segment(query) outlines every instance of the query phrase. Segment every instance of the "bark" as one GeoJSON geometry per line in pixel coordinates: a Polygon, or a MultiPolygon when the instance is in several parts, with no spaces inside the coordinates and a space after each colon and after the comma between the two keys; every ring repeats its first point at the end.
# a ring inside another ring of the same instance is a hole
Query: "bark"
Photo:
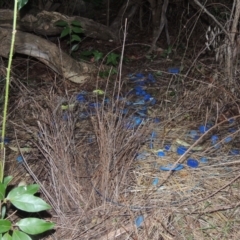
{"type": "MultiPolygon", "coordinates": [[[[17,30],[14,50],[16,54],[17,53],[28,55],[34,57],[48,66],[57,73],[69,80],[76,83],[84,83],[92,78],[98,74],[98,68],[94,65],[76,61],[70,57],[70,56],[63,52],[54,44],[42,38],[35,35],[24,32],[18,31],[17,30]]],[[[0,55],[7,58],[9,54],[12,35],[12,29],[0,28],[0,43],[1,41],[0,50],[0,55]]]]}

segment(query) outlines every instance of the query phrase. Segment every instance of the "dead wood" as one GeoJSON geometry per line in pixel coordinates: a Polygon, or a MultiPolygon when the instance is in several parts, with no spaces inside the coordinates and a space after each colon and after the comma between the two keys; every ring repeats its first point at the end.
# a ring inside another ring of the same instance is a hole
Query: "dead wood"
{"type": "MultiPolygon", "coordinates": [[[[26,55],[34,57],[48,66],[57,73],[61,75],[65,78],[73,82],[78,83],[83,83],[90,79],[98,74],[98,69],[95,65],[82,62],[78,62],[73,59],[68,55],[60,50],[55,44],[35,35],[25,32],[17,31],[16,34],[15,46],[14,50],[16,54],[17,53],[26,55]]],[[[0,50],[0,55],[8,59],[12,35],[12,30],[7,28],[0,28],[0,43],[1,41],[0,50]]]]}
{"type": "MultiPolygon", "coordinates": [[[[90,19],[77,16],[69,17],[65,15],[55,12],[42,11],[38,12],[31,13],[31,12],[22,17],[23,18],[18,17],[17,29],[22,31],[33,32],[43,36],[47,36],[60,35],[62,28],[55,26],[55,23],[60,20],[66,21],[70,24],[74,20],[80,22],[85,36],[98,39],[107,40],[105,41],[111,40],[116,41],[117,39],[116,35],[111,30],[111,29],[106,26],[96,22],[90,19]]],[[[9,10],[0,9],[0,27],[5,27],[12,28],[13,11],[9,10]]]]}

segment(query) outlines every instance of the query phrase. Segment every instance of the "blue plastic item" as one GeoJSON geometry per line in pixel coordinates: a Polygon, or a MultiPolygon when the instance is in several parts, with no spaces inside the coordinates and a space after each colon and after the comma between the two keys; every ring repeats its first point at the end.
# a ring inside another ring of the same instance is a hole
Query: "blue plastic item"
{"type": "Polygon", "coordinates": [[[157,137],[157,133],[154,131],[152,131],[151,134],[151,138],[156,138],[157,137]]]}
{"type": "Polygon", "coordinates": [[[153,179],[152,184],[152,185],[156,186],[158,184],[159,180],[160,179],[157,178],[153,179]]]}
{"type": "Polygon", "coordinates": [[[189,132],[189,136],[193,139],[196,139],[194,138],[198,137],[198,132],[196,130],[192,130],[189,132]]]}
{"type": "Polygon", "coordinates": [[[228,132],[229,131],[231,133],[233,133],[237,131],[237,130],[233,128],[229,128],[228,132]]]}
{"type": "Polygon", "coordinates": [[[197,168],[199,166],[199,162],[197,160],[189,158],[187,161],[187,165],[192,168],[197,168]]]}
{"type": "Polygon", "coordinates": [[[233,138],[229,136],[230,137],[226,137],[224,140],[224,143],[228,143],[232,141],[233,138]]]}
{"type": "Polygon", "coordinates": [[[148,101],[152,98],[150,94],[145,94],[144,99],[146,101],[148,101]]]}
{"type": "Polygon", "coordinates": [[[170,145],[165,145],[164,148],[166,151],[170,151],[171,149],[171,145],[169,144],[170,145]]]}
{"type": "Polygon", "coordinates": [[[17,160],[18,163],[22,163],[24,161],[22,156],[17,156],[16,160],[17,160]]]}
{"type": "Polygon", "coordinates": [[[208,125],[204,126],[206,125],[200,125],[199,128],[200,133],[203,134],[209,130],[209,126],[208,125]]]}
{"type": "Polygon", "coordinates": [[[177,154],[179,155],[183,155],[187,150],[187,148],[183,146],[179,146],[177,149],[177,154]]]}
{"type": "Polygon", "coordinates": [[[239,155],[240,154],[240,150],[236,149],[231,149],[230,151],[230,155],[239,155]]]}
{"type": "Polygon", "coordinates": [[[146,152],[141,152],[143,153],[138,153],[136,157],[136,160],[142,160],[146,159],[146,157],[150,154],[146,152]]]}
{"type": "Polygon", "coordinates": [[[156,81],[154,77],[150,72],[148,75],[147,81],[148,79],[148,82],[153,83],[157,82],[156,81]]]}
{"type": "Polygon", "coordinates": [[[101,103],[89,103],[88,107],[89,105],[89,108],[100,108],[101,107],[101,103]]]}
{"type": "Polygon", "coordinates": [[[173,68],[168,68],[168,72],[174,74],[178,74],[180,72],[180,68],[178,67],[171,67],[173,68]]]}
{"type": "MultiPolygon", "coordinates": [[[[11,138],[5,137],[3,142],[5,143],[3,144],[7,144],[10,143],[10,139],[11,138]]],[[[0,138],[0,144],[2,142],[2,138],[0,138]]]]}
{"type": "Polygon", "coordinates": [[[235,121],[235,119],[233,118],[229,118],[231,119],[228,119],[229,124],[233,124],[235,121]]]}
{"type": "Polygon", "coordinates": [[[162,151],[158,151],[157,154],[158,157],[164,157],[165,155],[166,154],[162,151]]]}
{"type": "Polygon", "coordinates": [[[160,169],[160,170],[165,171],[178,171],[183,169],[185,167],[181,164],[177,164],[174,168],[172,167],[176,164],[169,164],[165,166],[161,166],[160,169]]]}
{"type": "Polygon", "coordinates": [[[205,157],[201,157],[200,160],[201,163],[207,163],[208,161],[209,160],[205,157]]]}
{"type": "Polygon", "coordinates": [[[144,216],[140,215],[142,216],[138,216],[135,220],[135,224],[137,228],[141,226],[144,220],[144,216]]]}
{"type": "Polygon", "coordinates": [[[216,135],[212,135],[211,138],[212,145],[214,145],[214,148],[218,149],[218,147],[219,149],[221,145],[219,144],[217,144],[219,139],[220,138],[216,135]]]}
{"type": "Polygon", "coordinates": [[[80,93],[82,94],[78,94],[76,97],[76,100],[81,103],[82,103],[86,102],[85,95],[86,94],[80,93]]]}
{"type": "Polygon", "coordinates": [[[149,99],[151,105],[155,105],[156,103],[156,99],[152,97],[152,98],[149,99]]]}

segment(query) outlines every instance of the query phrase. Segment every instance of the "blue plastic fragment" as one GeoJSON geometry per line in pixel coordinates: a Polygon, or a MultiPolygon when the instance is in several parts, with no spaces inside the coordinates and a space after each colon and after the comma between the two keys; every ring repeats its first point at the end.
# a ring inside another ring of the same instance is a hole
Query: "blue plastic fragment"
{"type": "Polygon", "coordinates": [[[204,126],[206,125],[200,125],[199,128],[200,133],[204,134],[206,132],[209,130],[209,126],[208,125],[204,126]]]}
{"type": "Polygon", "coordinates": [[[152,184],[152,185],[156,186],[158,184],[159,180],[160,179],[157,178],[153,179],[152,184]]]}
{"type": "MultiPolygon", "coordinates": [[[[5,137],[3,142],[5,143],[3,144],[7,144],[10,143],[10,139],[11,138],[5,137]]],[[[2,138],[0,138],[0,144],[2,142],[2,138]]]]}
{"type": "Polygon", "coordinates": [[[141,152],[143,153],[138,153],[136,157],[137,160],[142,160],[146,159],[146,157],[150,154],[146,152],[141,152]]]}
{"type": "Polygon", "coordinates": [[[231,149],[230,151],[230,155],[239,155],[240,154],[240,150],[236,149],[231,149]]]}
{"type": "Polygon", "coordinates": [[[157,137],[157,133],[154,131],[152,131],[151,134],[151,138],[156,138],[157,137]]]}
{"type": "Polygon", "coordinates": [[[155,105],[156,103],[156,99],[152,97],[149,99],[151,105],[155,105]]]}
{"type": "Polygon", "coordinates": [[[170,145],[165,145],[164,147],[166,151],[170,151],[171,149],[171,145],[169,144],[170,145]]]}
{"type": "Polygon", "coordinates": [[[141,215],[139,216],[135,219],[135,224],[137,228],[141,226],[144,220],[144,216],[141,215]]]}
{"type": "Polygon", "coordinates": [[[207,163],[208,161],[209,160],[205,157],[201,157],[200,160],[201,163],[207,163]]]}
{"type": "Polygon", "coordinates": [[[88,107],[89,105],[89,108],[97,108],[101,107],[101,103],[89,103],[88,107]]]}
{"type": "Polygon", "coordinates": [[[154,77],[150,72],[148,75],[148,80],[147,78],[148,82],[153,83],[157,82],[156,81],[154,77]]]}
{"type": "Polygon", "coordinates": [[[22,163],[24,161],[22,156],[20,154],[19,157],[18,155],[16,159],[18,163],[22,163]]]}
{"type": "Polygon", "coordinates": [[[154,144],[151,142],[150,141],[149,148],[152,149],[154,148],[154,144]]]}
{"type": "Polygon", "coordinates": [[[169,164],[165,166],[161,166],[160,169],[160,170],[165,171],[178,171],[183,169],[185,167],[181,164],[178,164],[174,167],[175,164],[169,164]]]}
{"type": "Polygon", "coordinates": [[[179,146],[177,149],[177,154],[179,155],[183,155],[187,150],[187,148],[183,146],[179,146]]]}
{"type": "Polygon", "coordinates": [[[76,100],[81,103],[83,103],[87,100],[85,98],[85,94],[81,93],[82,94],[79,94],[76,96],[76,100]]]}
{"type": "Polygon", "coordinates": [[[229,124],[231,124],[235,122],[235,119],[233,118],[229,118],[231,119],[228,119],[229,124]]]}
{"type": "Polygon", "coordinates": [[[189,158],[187,161],[187,165],[192,168],[197,168],[199,166],[199,162],[197,160],[189,158]]]}
{"type": "Polygon", "coordinates": [[[230,137],[226,137],[224,140],[224,143],[228,143],[232,141],[233,138],[229,136],[230,137]]]}
{"type": "Polygon", "coordinates": [[[134,77],[140,78],[144,78],[144,75],[142,73],[138,73],[134,75],[136,76],[134,77]]]}
{"type": "Polygon", "coordinates": [[[212,135],[211,138],[212,145],[214,145],[214,148],[218,149],[218,147],[219,149],[221,145],[219,144],[217,144],[219,137],[216,135],[212,135]]]}
{"type": "Polygon", "coordinates": [[[173,68],[168,68],[168,72],[174,74],[178,74],[180,72],[180,68],[178,67],[171,67],[173,68]]]}
{"type": "Polygon", "coordinates": [[[145,101],[141,99],[139,99],[139,100],[133,103],[133,105],[145,105],[145,101]]]}
{"type": "Polygon", "coordinates": [[[196,130],[192,130],[189,132],[189,136],[193,139],[194,139],[195,141],[196,137],[198,137],[198,132],[196,130]]]}
{"type": "Polygon", "coordinates": [[[237,131],[235,128],[229,128],[228,132],[229,131],[231,133],[233,133],[237,131]]]}
{"type": "Polygon", "coordinates": [[[158,151],[157,154],[158,157],[164,157],[165,155],[166,154],[162,151],[158,151]]]}
{"type": "Polygon", "coordinates": [[[144,99],[144,101],[148,101],[152,98],[150,94],[145,94],[144,99]]]}
{"type": "Polygon", "coordinates": [[[160,118],[154,118],[153,121],[155,123],[160,123],[160,118]]]}

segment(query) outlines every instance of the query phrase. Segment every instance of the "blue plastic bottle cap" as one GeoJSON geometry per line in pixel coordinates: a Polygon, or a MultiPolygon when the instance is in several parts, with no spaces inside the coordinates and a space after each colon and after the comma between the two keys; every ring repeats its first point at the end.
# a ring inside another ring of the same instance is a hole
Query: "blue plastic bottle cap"
{"type": "Polygon", "coordinates": [[[157,154],[158,157],[164,157],[165,155],[166,154],[162,151],[158,151],[157,154]]]}
{"type": "Polygon", "coordinates": [[[209,160],[205,157],[201,157],[200,160],[200,162],[205,163],[209,162],[207,161],[209,160]]]}
{"type": "Polygon", "coordinates": [[[188,159],[187,161],[187,165],[192,168],[197,168],[199,164],[199,162],[197,160],[193,159],[188,159]]]}
{"type": "Polygon", "coordinates": [[[177,154],[179,155],[183,155],[187,150],[187,148],[183,146],[179,146],[177,149],[177,154]]]}

